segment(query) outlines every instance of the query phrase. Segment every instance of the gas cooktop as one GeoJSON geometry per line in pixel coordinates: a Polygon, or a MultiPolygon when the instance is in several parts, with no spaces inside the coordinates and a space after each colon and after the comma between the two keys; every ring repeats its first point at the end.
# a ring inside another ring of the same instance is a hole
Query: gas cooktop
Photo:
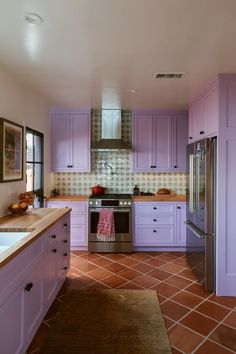
{"type": "Polygon", "coordinates": [[[89,196],[89,199],[113,199],[117,200],[124,199],[131,199],[131,194],[110,194],[94,195],[93,194],[89,196]]]}

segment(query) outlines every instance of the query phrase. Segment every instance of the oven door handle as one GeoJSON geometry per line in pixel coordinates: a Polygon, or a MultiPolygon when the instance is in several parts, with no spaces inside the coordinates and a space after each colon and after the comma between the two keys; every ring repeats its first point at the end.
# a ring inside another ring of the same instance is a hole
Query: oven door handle
{"type": "MultiPolygon", "coordinates": [[[[118,208],[108,207],[109,209],[113,209],[114,212],[119,212],[124,213],[131,212],[131,207],[130,209],[128,208],[126,209],[122,208],[118,208]]],[[[102,209],[106,207],[99,208],[101,207],[98,208],[90,208],[89,210],[90,214],[92,212],[98,212],[102,209]]]]}

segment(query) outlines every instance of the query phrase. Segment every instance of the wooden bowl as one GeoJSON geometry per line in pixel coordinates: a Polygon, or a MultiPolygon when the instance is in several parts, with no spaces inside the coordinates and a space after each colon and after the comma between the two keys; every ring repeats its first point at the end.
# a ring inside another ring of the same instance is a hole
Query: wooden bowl
{"type": "Polygon", "coordinates": [[[18,203],[13,203],[9,205],[8,210],[14,215],[20,215],[24,213],[25,213],[28,208],[28,204],[24,203],[16,204],[18,203]]]}

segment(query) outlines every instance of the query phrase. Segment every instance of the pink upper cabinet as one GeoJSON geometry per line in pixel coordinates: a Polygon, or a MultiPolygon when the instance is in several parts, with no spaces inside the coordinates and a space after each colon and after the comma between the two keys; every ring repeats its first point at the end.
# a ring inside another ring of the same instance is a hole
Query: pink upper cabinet
{"type": "Polygon", "coordinates": [[[187,137],[188,129],[187,114],[186,112],[170,111],[161,110],[157,111],[146,111],[133,111],[133,171],[138,172],[167,172],[171,171],[175,172],[180,171],[185,171],[186,167],[185,162],[187,137]]]}
{"type": "Polygon", "coordinates": [[[52,144],[51,148],[52,152],[52,170],[56,172],[90,172],[90,115],[89,111],[74,111],[72,112],[52,112],[51,117],[51,140],[52,144]]]}

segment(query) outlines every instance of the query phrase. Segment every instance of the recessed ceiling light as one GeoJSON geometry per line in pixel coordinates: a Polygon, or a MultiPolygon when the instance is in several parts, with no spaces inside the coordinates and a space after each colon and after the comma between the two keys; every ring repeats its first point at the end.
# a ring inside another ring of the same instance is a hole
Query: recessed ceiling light
{"type": "Polygon", "coordinates": [[[135,89],[130,88],[126,90],[130,93],[136,93],[136,89],[135,89]]]}
{"type": "Polygon", "coordinates": [[[35,13],[26,13],[25,16],[25,21],[29,23],[30,24],[35,25],[39,25],[43,22],[43,18],[37,14],[35,13]]]}

